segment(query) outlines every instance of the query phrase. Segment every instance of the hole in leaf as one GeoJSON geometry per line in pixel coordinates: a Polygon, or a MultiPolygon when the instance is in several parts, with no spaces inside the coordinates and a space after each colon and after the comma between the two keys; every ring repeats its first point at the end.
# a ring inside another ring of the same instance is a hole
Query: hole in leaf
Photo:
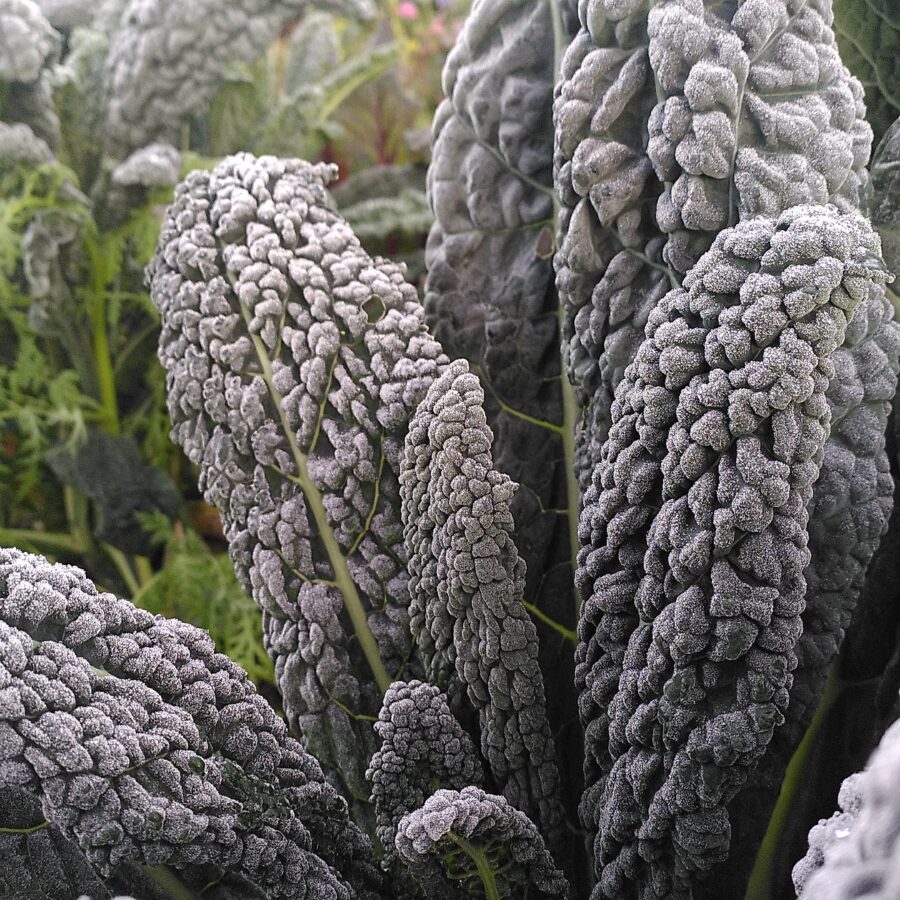
{"type": "Polygon", "coordinates": [[[385,304],[378,295],[374,295],[362,304],[362,308],[367,314],[369,324],[374,324],[381,320],[384,316],[386,311],[385,304]]]}
{"type": "Polygon", "coordinates": [[[547,259],[553,256],[554,248],[554,238],[553,231],[548,227],[544,225],[539,234],[535,246],[535,255],[541,259],[547,259]]]}

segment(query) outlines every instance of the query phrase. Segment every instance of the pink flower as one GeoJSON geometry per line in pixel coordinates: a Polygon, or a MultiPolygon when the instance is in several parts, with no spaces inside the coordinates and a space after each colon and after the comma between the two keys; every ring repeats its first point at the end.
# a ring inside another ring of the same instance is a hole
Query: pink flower
{"type": "Polygon", "coordinates": [[[415,3],[410,0],[402,0],[397,7],[397,13],[400,18],[409,20],[417,18],[419,11],[415,3]]]}

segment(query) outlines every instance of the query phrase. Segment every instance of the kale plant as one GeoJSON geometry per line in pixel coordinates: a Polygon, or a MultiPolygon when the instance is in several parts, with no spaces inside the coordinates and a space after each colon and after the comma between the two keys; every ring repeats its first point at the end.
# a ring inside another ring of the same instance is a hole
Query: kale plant
{"type": "MultiPolygon", "coordinates": [[[[409,63],[402,34],[384,35],[385,12],[364,1],[323,3],[314,11],[304,3],[208,3],[201,9],[170,1],[93,3],[2,0],[0,9],[0,406],[0,542],[83,565],[97,580],[155,610],[165,609],[204,626],[258,679],[273,681],[256,611],[225,559],[220,514],[200,499],[193,470],[168,435],[164,377],[154,358],[160,321],[144,284],[144,267],[152,255],[172,188],[191,165],[211,168],[221,155],[242,149],[345,156],[346,130],[335,118],[358,101],[357,93],[409,63]],[[191,568],[177,602],[166,585],[191,568]]],[[[399,147],[384,159],[418,217],[396,246],[409,252],[426,230],[423,155],[399,147]]],[[[376,244],[393,239],[396,225],[383,233],[370,227],[366,238],[376,244]]],[[[360,205],[347,192],[347,206],[360,205]]]]}
{"type": "MultiPolygon", "coordinates": [[[[14,189],[37,208],[5,219],[21,248],[3,270],[28,282],[15,332],[22,354],[26,320],[74,351],[83,311],[145,262],[171,436],[187,457],[172,485],[144,462],[119,418],[115,381],[97,360],[97,326],[78,382],[54,386],[79,412],[55,420],[47,404],[32,412],[31,448],[92,511],[93,537],[139,602],[200,621],[266,685],[284,720],[204,632],[99,591],[81,571],[15,550],[0,551],[0,793],[9,799],[0,834],[15,874],[40,857],[38,872],[0,881],[7,896],[261,897],[629,900],[894,896],[900,860],[893,790],[900,695],[900,516],[892,503],[900,469],[894,399],[900,367],[900,328],[894,320],[900,215],[900,123],[893,81],[900,31],[881,0],[476,0],[446,64],[423,206],[420,174],[403,161],[336,183],[341,170],[315,149],[335,99],[362,82],[376,106],[390,44],[364,61],[329,71],[329,15],[293,22],[301,4],[203,2],[198,20],[160,0],[110,0],[92,13],[77,4],[0,0],[26,54],[0,38],[4,125],[0,150],[16,161],[14,189]],[[176,521],[178,492],[195,471],[205,510],[218,509],[222,530],[203,539],[176,521]],[[152,255],[129,207],[154,203],[178,180],[152,255]],[[78,85],[96,104],[55,112],[51,85],[78,85]],[[68,167],[55,161],[62,136],[94,134],[68,167]],[[422,248],[408,243],[429,222],[422,301],[416,287],[422,248]],[[243,598],[210,544],[225,544],[243,598]],[[276,69],[256,61],[273,39],[281,43],[276,69]],[[80,436],[49,452],[51,426],[80,436]],[[163,556],[162,572],[142,572],[144,552],[163,556]],[[102,474],[115,470],[130,490],[110,490],[102,474]],[[275,73],[277,103],[258,102],[275,73]],[[377,254],[396,250],[412,267],[377,254]]],[[[7,407],[26,421],[28,383],[11,377],[7,407]]],[[[425,5],[391,5],[396,24],[425,5]]],[[[333,7],[366,18],[368,3],[333,7]]]]}

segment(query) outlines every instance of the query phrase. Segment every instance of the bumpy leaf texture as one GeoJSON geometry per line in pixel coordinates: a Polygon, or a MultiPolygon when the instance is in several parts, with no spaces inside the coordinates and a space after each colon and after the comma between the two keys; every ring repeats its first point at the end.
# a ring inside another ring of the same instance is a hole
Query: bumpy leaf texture
{"type": "MultiPolygon", "coordinates": [[[[790,703],[784,725],[776,732],[763,764],[753,774],[732,808],[736,846],[756,847],[764,833],[788,763],[818,707],[829,672],[856,611],[869,567],[890,520],[894,487],[886,445],[886,430],[900,362],[900,332],[889,298],[895,291],[874,284],[848,327],[843,346],[832,356],[836,374],[826,394],[831,410],[831,431],[810,508],[809,539],[811,561],[806,571],[807,594],[790,703]]],[[[889,163],[873,166],[873,222],[881,235],[888,269],[893,269],[889,257],[900,267],[891,239],[892,186],[889,163]]],[[[753,856],[744,852],[720,869],[709,885],[709,897],[742,882],[749,873],[753,856]]],[[[890,155],[890,143],[883,143],[882,160],[890,155]]],[[[864,616],[878,613],[861,611],[864,616]]]]}
{"type": "Polygon", "coordinates": [[[609,440],[584,501],[578,579],[584,597],[576,671],[586,735],[586,790],[581,811],[586,827],[595,832],[596,897],[691,897],[693,877],[727,856],[730,832],[726,808],[766,749],[786,710],[806,590],[808,508],[826,449],[832,413],[825,394],[836,375],[835,355],[857,310],[868,302],[871,285],[888,277],[878,256],[878,239],[865,219],[830,207],[798,206],[777,218],[759,217],[722,232],[679,287],[667,294],[649,316],[645,340],[617,391],[609,440]]]}
{"type": "MultiPolygon", "coordinates": [[[[883,255],[888,268],[900,278],[900,118],[897,118],[882,138],[874,154],[871,169],[871,189],[872,200],[870,213],[872,221],[878,231],[882,241],[883,255]]],[[[900,291],[900,287],[895,284],[892,291],[896,297],[900,291]]],[[[895,298],[895,305],[899,302],[895,298]]]]}
{"type": "Polygon", "coordinates": [[[395,856],[394,843],[399,822],[407,814],[419,808],[439,788],[461,790],[468,786],[482,786],[483,776],[481,761],[471,739],[451,713],[446,698],[436,686],[415,680],[408,682],[395,682],[386,693],[375,730],[382,744],[373,756],[366,774],[372,788],[372,801],[375,806],[378,837],[388,858],[395,856]]]}
{"type": "Polygon", "coordinates": [[[874,130],[876,141],[880,139],[900,112],[900,10],[892,0],[833,0],[834,28],[842,59],[864,86],[868,120],[874,130]]]}
{"type": "Polygon", "coordinates": [[[410,577],[410,622],[431,681],[445,686],[453,676],[479,714],[482,753],[500,790],[512,804],[535,820],[554,852],[563,848],[564,815],[560,802],[554,744],[546,714],[543,680],[537,660],[537,630],[521,603],[525,571],[513,539],[513,522],[510,506],[516,485],[492,466],[491,450],[492,433],[486,423],[482,387],[465,360],[456,360],[434,381],[410,422],[400,477],[403,519],[410,577]]]}
{"type": "Polygon", "coordinates": [[[798,897],[808,900],[888,900],[900,895],[900,806],[898,802],[897,783],[900,776],[900,723],[895,723],[886,733],[865,770],[846,779],[839,794],[839,810],[829,820],[822,820],[810,832],[808,854],[795,866],[793,875],[798,897]]]}
{"type": "Polygon", "coordinates": [[[900,331],[882,285],[874,285],[851,319],[842,346],[831,356],[835,374],[826,394],[831,414],[831,428],[819,477],[809,507],[809,548],[813,559],[806,572],[807,593],[803,635],[798,647],[798,660],[787,726],[779,738],[793,748],[811,719],[830,666],[836,656],[855,609],[869,563],[887,527],[892,508],[893,481],[885,448],[887,422],[897,385],[898,359],[900,355],[900,331]]]}
{"type": "Polygon", "coordinates": [[[0,786],[27,789],[40,795],[45,817],[82,848],[91,863],[106,875],[126,860],[186,867],[207,863],[239,870],[274,896],[378,897],[379,880],[366,839],[349,821],[346,804],[325,778],[319,765],[287,732],[285,724],[256,692],[243,670],[216,651],[206,633],[183,623],[152,615],[95,588],[81,570],[13,550],[0,550],[0,786]]]}
{"type": "MultiPolygon", "coordinates": [[[[494,465],[520,485],[511,503],[519,550],[526,565],[525,598],[553,620],[573,628],[576,612],[573,591],[574,530],[579,500],[563,444],[566,427],[560,355],[559,304],[552,269],[554,223],[552,97],[561,54],[577,28],[577,0],[480,0],[474,4],[464,28],[444,67],[443,80],[446,96],[434,119],[432,163],[428,175],[428,192],[435,218],[426,249],[425,309],[429,326],[452,358],[468,358],[485,388],[485,411],[494,436],[494,465]]],[[[573,816],[581,790],[579,771],[581,737],[570,716],[574,703],[571,644],[538,620],[540,662],[548,694],[548,714],[561,756],[573,761],[562,774],[564,796],[573,816]]]]}
{"type": "Polygon", "coordinates": [[[305,735],[314,753],[342,777],[351,797],[366,798],[364,770],[375,744],[370,723],[393,676],[410,664],[409,602],[398,476],[409,417],[447,359],[425,329],[416,292],[397,265],[368,257],[344,222],[330,208],[325,186],[335,173],[331,167],[243,154],[223,160],[211,173],[195,172],[179,187],[161,232],[158,254],[149,269],[151,292],[163,318],[159,355],[166,369],[172,436],[200,468],[200,485],[208,501],[221,509],[233,561],[240,579],[262,609],[266,640],[289,721],[305,735]]]}
{"type": "Polygon", "coordinates": [[[857,207],[872,136],[862,106],[862,89],[841,64],[830,25],[830,0],[749,0],[723,3],[699,0],[590,0],[580,5],[581,30],[565,56],[555,112],[557,138],[556,183],[562,205],[556,279],[566,310],[564,340],[568,371],[586,408],[577,469],[586,486],[608,431],[613,393],[635,353],[651,310],[670,287],[677,285],[722,229],[754,215],[776,215],[795,204],[832,202],[843,210],[857,207]]]}
{"type": "Polygon", "coordinates": [[[0,623],[1,675],[6,685],[2,697],[4,759],[0,765],[0,784],[27,788],[41,795],[45,816],[82,847],[88,860],[106,875],[124,859],[180,867],[211,862],[226,867],[238,867],[267,886],[274,896],[305,897],[309,894],[350,898],[350,891],[309,848],[311,843],[301,824],[288,822],[288,809],[275,809],[287,824],[283,831],[263,824],[253,827],[252,819],[264,811],[226,796],[226,770],[214,759],[204,758],[202,742],[189,713],[166,705],[155,692],[136,682],[96,676],[87,663],[59,644],[48,641],[33,649],[31,636],[0,623]],[[246,821],[238,823],[243,809],[246,821]]]}
{"type": "Polygon", "coordinates": [[[45,162],[50,147],[55,147],[59,137],[59,123],[54,110],[48,71],[59,49],[60,37],[47,21],[37,4],[30,0],[0,0],[0,107],[0,159],[28,162],[45,162]]]}
{"type": "MultiPolygon", "coordinates": [[[[205,110],[230,67],[239,62],[254,62],[274,40],[283,26],[306,8],[306,0],[193,0],[188,4],[175,0],[130,0],[122,9],[111,40],[107,65],[107,89],[106,150],[113,158],[120,158],[153,141],[179,142],[182,126],[192,116],[205,110]]],[[[328,0],[328,8],[353,15],[368,16],[373,11],[369,0],[328,0]]]]}
{"type": "Polygon", "coordinates": [[[539,900],[569,897],[568,885],[562,873],[555,866],[535,825],[503,797],[491,794],[473,786],[460,790],[437,790],[423,806],[401,819],[396,838],[396,850],[428,896],[448,900],[465,900],[489,896],[482,872],[488,870],[496,896],[509,900],[525,896],[539,900]]]}
{"type": "MultiPolygon", "coordinates": [[[[885,442],[892,397],[896,393],[900,332],[882,285],[873,285],[847,328],[844,343],[831,357],[835,375],[826,393],[831,413],[831,430],[809,508],[809,545],[811,561],[805,572],[807,582],[806,605],[802,615],[803,632],[796,648],[797,662],[785,723],[777,730],[762,764],[752,773],[745,788],[732,805],[734,847],[755,848],[763,837],[789,761],[819,705],[828,676],[860,601],[867,573],[891,518],[894,484],[885,442]]],[[[715,897],[729,885],[741,884],[749,874],[754,855],[749,852],[733,855],[710,882],[708,897],[715,897]]],[[[864,602],[877,603],[879,598],[868,596],[864,602]]],[[[885,619],[881,627],[891,627],[885,619]]]]}
{"type": "MultiPolygon", "coordinates": [[[[497,468],[521,485],[512,504],[519,546],[529,574],[525,596],[553,618],[570,626],[573,616],[568,518],[579,511],[569,510],[562,431],[563,413],[559,351],[558,303],[551,262],[554,224],[552,98],[559,57],[577,25],[575,0],[477,0],[444,67],[443,80],[446,97],[435,115],[428,191],[436,221],[427,240],[425,306],[430,327],[451,357],[468,359],[485,384],[487,419],[495,435],[494,457],[497,468]]],[[[551,631],[541,629],[544,672],[556,672],[570,652],[551,631]]]]}

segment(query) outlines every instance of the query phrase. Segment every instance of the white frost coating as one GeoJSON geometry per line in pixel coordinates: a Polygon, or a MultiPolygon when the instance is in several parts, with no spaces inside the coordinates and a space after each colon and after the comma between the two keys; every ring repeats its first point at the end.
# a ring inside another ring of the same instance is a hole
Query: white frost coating
{"type": "MultiPolygon", "coordinates": [[[[276,38],[282,26],[305,8],[305,0],[167,0],[131,0],[125,8],[111,44],[107,70],[109,101],[107,117],[108,152],[119,159],[134,149],[154,141],[177,141],[184,121],[206,109],[228,70],[238,63],[255,61],[276,38]]],[[[368,0],[339,0],[328,5],[339,11],[365,16],[370,7],[368,0]]]]}
{"type": "Polygon", "coordinates": [[[200,484],[208,501],[221,509],[237,575],[263,610],[264,632],[289,721],[300,729],[321,760],[339,769],[356,797],[366,793],[363,772],[373,734],[366,720],[353,720],[344,710],[377,713],[381,698],[371,674],[380,659],[387,673],[401,670],[411,657],[407,591],[397,472],[409,418],[447,360],[424,328],[416,292],[395,264],[370,258],[343,220],[330,210],[325,185],[334,175],[333,167],[242,154],[227,158],[211,172],[193,172],[179,188],[162,229],[158,253],[149,270],[152,296],[163,316],[159,355],[166,368],[173,437],[201,469],[200,484]],[[343,610],[360,610],[378,648],[361,649],[349,631],[366,639],[366,631],[343,610]],[[271,376],[262,376],[250,361],[271,353],[271,376]],[[247,332],[248,321],[261,342],[254,346],[247,332]],[[329,534],[336,543],[324,546],[316,536],[329,534]],[[323,575],[335,571],[341,582],[323,575]]]}
{"type": "Polygon", "coordinates": [[[592,897],[620,898],[636,883],[641,898],[690,897],[692,873],[706,871],[728,854],[730,836],[728,807],[763,754],[785,713],[806,591],[808,508],[832,420],[826,392],[835,375],[834,359],[873,283],[885,282],[876,236],[865,219],[814,206],[793,208],[776,220],[758,216],[722,233],[678,290],[672,290],[650,315],[645,341],[617,391],[609,440],[586,496],[579,531],[583,543],[576,578],[583,597],[575,671],[586,743],[585,790],[581,810],[585,827],[598,832],[593,846],[599,882],[592,897]]]}
{"type": "Polygon", "coordinates": [[[136,151],[114,169],[112,176],[113,183],[125,187],[135,186],[152,187],[160,187],[173,186],[178,182],[181,168],[181,154],[176,148],[168,144],[155,143],[136,151]]]}
{"type": "Polygon", "coordinates": [[[99,592],[79,568],[56,564],[17,550],[0,548],[0,787],[18,786],[42,798],[45,816],[80,846],[97,869],[108,870],[127,858],[183,866],[213,860],[226,867],[236,865],[273,896],[373,900],[380,880],[371,859],[368,842],[349,820],[345,802],[326,781],[318,762],[288,735],[285,723],[256,691],[245,672],[215,648],[207,633],[177,620],[155,616],[109,594],[99,592]],[[320,876],[326,893],[306,892],[320,876]],[[314,843],[318,860],[308,852],[314,843]]]}
{"type": "Polygon", "coordinates": [[[57,28],[69,29],[89,24],[94,18],[97,12],[98,0],[38,0],[38,4],[51,25],[57,28]]]}
{"type": "Polygon", "coordinates": [[[793,205],[832,203],[842,211],[858,208],[872,133],[865,121],[861,86],[841,64],[831,26],[831,0],[746,0],[740,4],[679,0],[621,2],[591,0],[580,5],[582,30],[566,54],[554,111],[557,134],[556,183],[561,205],[557,281],[566,310],[564,337],[567,369],[588,411],[577,466],[584,484],[606,436],[613,391],[636,351],[647,316],[662,293],[689,271],[722,229],[754,215],[777,215],[793,205]]]}
{"type": "Polygon", "coordinates": [[[900,722],[896,722],[885,734],[865,770],[846,778],[839,793],[839,810],[829,819],[820,821],[809,833],[809,849],[805,857],[793,868],[793,880],[800,900],[893,900],[900,895],[900,797],[897,786],[900,775],[900,722]]]}
{"type": "Polygon", "coordinates": [[[510,503],[517,485],[494,468],[491,453],[492,436],[483,410],[484,392],[465,360],[455,360],[430,387],[410,421],[400,475],[403,522],[410,580],[410,625],[431,678],[441,683],[452,668],[479,715],[482,753],[505,797],[537,821],[554,852],[564,845],[564,814],[558,798],[559,782],[553,737],[547,720],[543,680],[538,664],[537,631],[520,601],[525,585],[525,568],[515,545],[510,503]]]}
{"type": "Polygon", "coordinates": [[[665,260],[685,272],[709,245],[698,232],[712,232],[754,215],[775,215],[796,204],[832,202],[843,212],[858,207],[871,141],[871,130],[865,122],[861,86],[841,63],[831,26],[831,0],[745,0],[728,21],[719,18],[719,9],[706,10],[702,0],[671,0],[655,5],[648,15],[649,55],[661,98],[651,116],[648,154],[657,175],[667,186],[657,205],[657,220],[670,237],[665,260]]]}
{"type": "Polygon", "coordinates": [[[569,897],[569,890],[565,878],[555,866],[537,829],[525,814],[511,806],[505,798],[471,786],[460,791],[439,789],[418,809],[404,817],[399,824],[395,841],[396,850],[429,896],[446,896],[446,879],[440,857],[456,853],[451,878],[461,889],[457,896],[474,897],[481,896],[482,884],[473,864],[457,851],[457,841],[460,837],[471,847],[484,853],[499,878],[503,897],[536,896],[540,898],[569,897]]]}
{"type": "Polygon", "coordinates": [[[58,36],[35,3],[30,0],[0,0],[0,81],[29,83],[36,81],[46,61],[57,46],[58,36]]]}
{"type": "Polygon", "coordinates": [[[0,164],[5,165],[50,163],[53,159],[53,155],[46,141],[36,135],[27,125],[19,123],[10,125],[0,121],[0,164]]]}

